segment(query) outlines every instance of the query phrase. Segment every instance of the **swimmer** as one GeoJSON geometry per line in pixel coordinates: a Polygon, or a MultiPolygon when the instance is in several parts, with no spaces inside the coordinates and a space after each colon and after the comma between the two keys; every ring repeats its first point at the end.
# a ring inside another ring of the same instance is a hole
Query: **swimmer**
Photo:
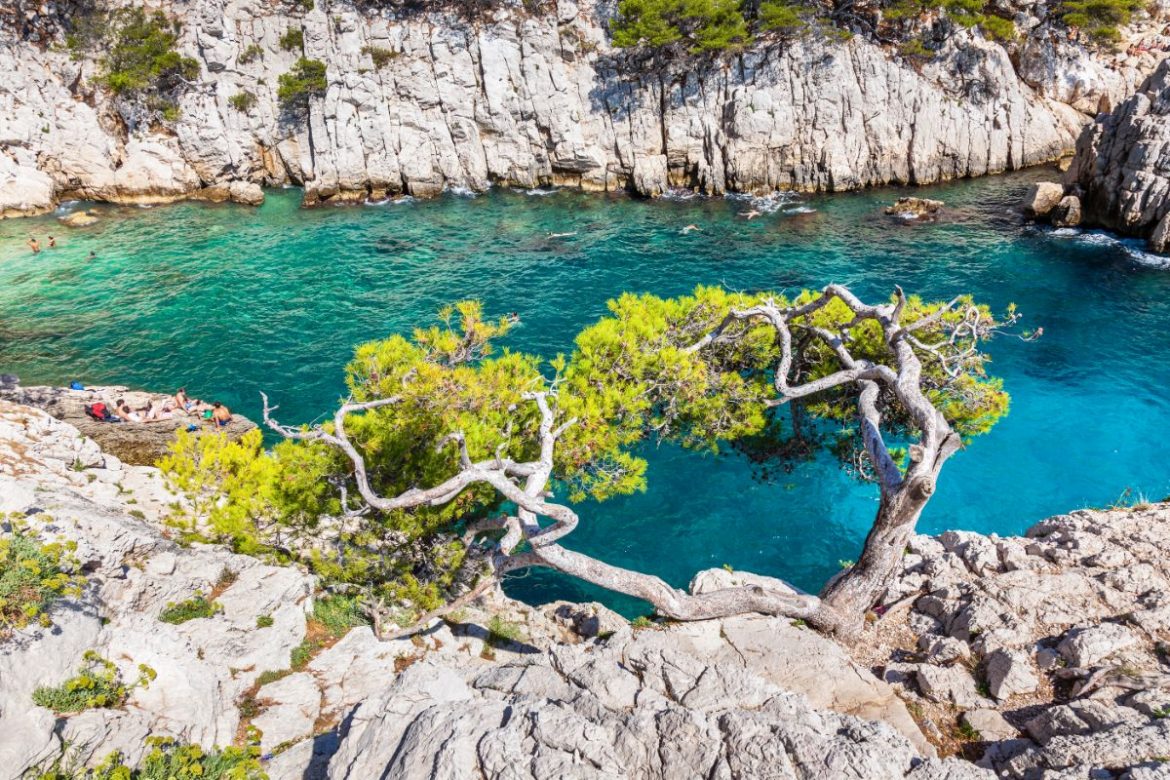
{"type": "Polygon", "coordinates": [[[697,231],[702,230],[697,225],[693,224],[689,224],[681,230],[681,234],[686,234],[693,231],[697,231]]]}
{"type": "Polygon", "coordinates": [[[750,220],[761,215],[761,212],[755,209],[751,209],[750,211],[745,212],[741,212],[740,215],[744,217],[748,220],[750,220]]]}
{"type": "Polygon", "coordinates": [[[27,243],[34,255],[39,253],[41,249],[40,245],[34,236],[30,236],[27,243]]]}
{"type": "Polygon", "coordinates": [[[575,230],[574,232],[554,233],[549,233],[549,238],[561,238],[574,236],[577,234],[575,230]]]}
{"type": "Polygon", "coordinates": [[[50,235],[48,238],[48,248],[56,248],[56,238],[50,235]]]}

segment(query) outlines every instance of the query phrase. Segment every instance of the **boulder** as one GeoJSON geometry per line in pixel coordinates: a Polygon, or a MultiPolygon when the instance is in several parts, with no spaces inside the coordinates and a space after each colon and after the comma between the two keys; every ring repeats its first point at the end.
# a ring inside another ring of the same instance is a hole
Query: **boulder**
{"type": "Polygon", "coordinates": [[[961,716],[962,721],[979,734],[981,741],[992,742],[1014,739],[1019,736],[1018,730],[1014,727],[997,711],[993,709],[977,709],[964,712],[961,716]]]}
{"type": "Polygon", "coordinates": [[[1038,182],[1030,186],[1023,202],[1023,209],[1026,216],[1035,219],[1041,219],[1046,218],[1064,197],[1064,187],[1060,184],[1052,182],[1038,182]]]}
{"type": "Polygon", "coordinates": [[[4,153],[4,149],[0,149],[0,218],[38,215],[50,211],[56,206],[55,187],[51,177],[37,168],[33,158],[21,163],[4,153]]]}
{"type": "Polygon", "coordinates": [[[1082,208],[1080,199],[1075,194],[1063,197],[1059,202],[1050,212],[1050,220],[1055,227],[1075,227],[1080,225],[1082,221],[1082,208]]]}
{"type": "Polygon", "coordinates": [[[919,664],[917,671],[917,681],[922,694],[927,698],[935,702],[953,704],[962,709],[992,708],[994,704],[979,693],[976,681],[965,669],[955,666],[937,666],[930,664],[919,664]]]}
{"type": "Polygon", "coordinates": [[[1139,640],[1133,630],[1124,625],[1113,623],[1103,623],[1099,625],[1070,631],[1056,648],[1072,667],[1088,668],[1116,653],[1136,645],[1139,640]]]}
{"type": "Polygon", "coordinates": [[[230,183],[229,188],[230,198],[232,202],[246,205],[259,206],[264,202],[264,194],[259,184],[248,181],[235,180],[230,183]]]}
{"type": "Polygon", "coordinates": [[[1035,672],[1033,663],[1026,653],[1021,651],[1000,649],[992,653],[987,659],[986,673],[989,689],[995,698],[1002,701],[1016,695],[1031,693],[1039,686],[1039,680],[1035,672]]]}

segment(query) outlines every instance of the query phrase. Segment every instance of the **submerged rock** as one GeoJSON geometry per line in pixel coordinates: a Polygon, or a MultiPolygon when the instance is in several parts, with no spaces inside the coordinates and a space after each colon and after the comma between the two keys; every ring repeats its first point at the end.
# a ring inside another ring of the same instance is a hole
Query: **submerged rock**
{"type": "Polygon", "coordinates": [[[85,227],[96,223],[100,220],[95,211],[89,210],[87,211],[76,211],[59,218],[59,222],[70,227],[85,227]]]}
{"type": "Polygon", "coordinates": [[[941,201],[916,197],[902,197],[897,200],[895,204],[886,208],[884,213],[904,219],[912,219],[920,221],[933,221],[938,218],[940,210],[945,204],[941,201]]]}

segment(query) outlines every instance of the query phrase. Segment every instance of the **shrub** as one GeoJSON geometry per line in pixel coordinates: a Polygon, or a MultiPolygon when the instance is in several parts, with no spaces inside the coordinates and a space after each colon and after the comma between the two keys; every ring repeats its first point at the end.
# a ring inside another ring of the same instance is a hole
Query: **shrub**
{"type": "Polygon", "coordinates": [[[111,14],[107,35],[113,39],[101,61],[101,73],[98,80],[114,94],[142,104],[148,109],[177,118],[177,95],[192,81],[199,77],[200,72],[197,60],[180,55],[176,49],[180,25],[159,11],[149,14],[140,7],[128,7],[111,14]]]}
{"type": "Polygon", "coordinates": [[[383,47],[369,46],[365,46],[362,50],[364,54],[369,55],[376,69],[381,69],[399,56],[399,52],[383,47]]]}
{"type": "Polygon", "coordinates": [[[274,456],[263,451],[261,431],[253,430],[234,442],[222,436],[198,436],[179,431],[167,454],[158,464],[168,489],[185,496],[190,511],[176,508],[170,519],[194,533],[199,522],[211,540],[230,545],[235,552],[254,554],[267,551],[262,531],[275,524],[293,525],[307,518],[315,518],[331,506],[326,496],[329,486],[321,476],[323,465],[319,449],[278,445],[274,456]]]}
{"type": "Polygon", "coordinates": [[[228,100],[229,105],[241,113],[248,113],[254,107],[257,100],[254,94],[244,91],[232,96],[228,100]]]}
{"type": "Polygon", "coordinates": [[[658,48],[677,43],[685,45],[690,52],[720,51],[743,46],[751,40],[748,24],[741,11],[738,0],[621,0],[616,18],[612,21],[613,43],[620,48],[643,46],[658,48]]]}
{"type": "Polygon", "coordinates": [[[11,534],[0,537],[0,642],[8,638],[14,631],[35,622],[44,627],[52,625],[48,610],[55,600],[63,597],[80,595],[84,577],[74,573],[79,565],[70,555],[76,548],[76,542],[43,544],[14,522],[11,534]]]}
{"type": "Polygon", "coordinates": [[[32,698],[35,704],[48,708],[57,713],[73,713],[87,709],[120,707],[136,687],[147,687],[156,676],[155,670],[144,664],[139,665],[140,678],[133,684],[128,686],[122,681],[120,673],[113,663],[91,650],[85,653],[83,664],[78,670],[78,674],[56,687],[38,687],[33,693],[32,698]]]}
{"type": "Polygon", "coordinates": [[[901,56],[909,58],[930,58],[934,56],[934,52],[926,46],[924,42],[919,38],[911,38],[900,46],[898,50],[901,56]]]}
{"type": "Polygon", "coordinates": [[[1118,28],[1129,23],[1133,13],[1142,9],[1143,3],[1139,0],[1065,0],[1059,7],[1060,18],[1064,24],[1082,30],[1093,40],[1100,43],[1115,42],[1121,38],[1118,28]]]}
{"type": "Polygon", "coordinates": [[[299,671],[305,667],[312,658],[314,654],[320,647],[318,643],[307,638],[290,652],[290,668],[295,671],[299,671]]]}
{"type": "Polygon", "coordinates": [[[500,647],[507,644],[517,642],[522,636],[520,626],[516,623],[504,620],[500,616],[496,615],[489,620],[487,642],[491,647],[500,647]]]}
{"type": "Polygon", "coordinates": [[[238,58],[238,62],[242,64],[248,64],[262,57],[263,55],[263,49],[257,44],[252,44],[245,48],[238,58]]]}
{"type": "Polygon", "coordinates": [[[327,87],[326,67],[323,62],[302,57],[297,61],[292,70],[279,76],[277,96],[282,106],[290,110],[307,110],[310,97],[323,95],[327,87]]]}
{"type": "Polygon", "coordinates": [[[766,31],[776,32],[787,35],[797,34],[807,29],[809,25],[807,18],[809,10],[803,3],[786,2],[783,0],[762,0],[757,11],[760,28],[766,31]]]}
{"type": "Polygon", "coordinates": [[[290,674],[292,670],[282,670],[276,671],[272,670],[268,670],[260,674],[256,682],[257,687],[261,687],[284,678],[290,674]]]}
{"type": "Polygon", "coordinates": [[[274,626],[274,618],[270,615],[267,614],[258,616],[256,623],[258,628],[266,628],[274,626]]]}
{"type": "Polygon", "coordinates": [[[339,639],[345,636],[352,628],[363,625],[369,625],[370,621],[361,609],[358,598],[338,595],[319,599],[314,603],[313,617],[320,622],[333,638],[339,639]]]}
{"type": "Polygon", "coordinates": [[[175,603],[169,602],[166,607],[159,615],[159,621],[171,624],[180,624],[196,618],[210,618],[222,610],[222,606],[215,602],[211,602],[202,593],[198,593],[185,601],[175,603]]]}
{"type": "Polygon", "coordinates": [[[151,748],[136,768],[126,764],[123,755],[118,752],[111,753],[98,765],[90,769],[62,766],[64,759],[59,758],[47,767],[38,767],[32,775],[40,780],[268,780],[260,762],[260,747],[254,743],[244,747],[214,748],[208,751],[197,745],[184,745],[169,737],[147,737],[146,744],[151,748]]]}
{"type": "Polygon", "coordinates": [[[280,47],[286,51],[291,51],[303,49],[303,28],[289,28],[279,40],[280,47]]]}

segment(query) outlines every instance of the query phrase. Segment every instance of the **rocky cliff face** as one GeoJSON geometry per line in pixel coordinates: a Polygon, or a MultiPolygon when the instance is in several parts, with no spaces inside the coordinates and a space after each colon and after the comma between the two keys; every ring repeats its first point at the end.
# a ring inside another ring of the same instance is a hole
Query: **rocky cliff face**
{"type": "MultiPolygon", "coordinates": [[[[1053,159],[1071,148],[1089,113],[1102,101],[1120,102],[1156,64],[1155,54],[1090,53],[1047,22],[1045,3],[1022,3],[1017,18],[1024,37],[1010,51],[968,33],[957,33],[937,59],[914,64],[864,39],[763,45],[731,57],[653,64],[610,50],[606,26],[612,6],[562,0],[529,14],[521,5],[500,7],[472,20],[441,11],[397,11],[326,1],[307,13],[257,0],[195,0],[161,6],[183,22],[182,51],[198,60],[202,76],[181,101],[182,115],[167,132],[127,134],[92,81],[96,64],[21,39],[13,25],[0,26],[0,216],[48,210],[62,197],[160,203],[197,193],[216,199],[256,200],[255,184],[305,184],[307,201],[377,198],[400,192],[426,196],[448,187],[569,185],[656,195],[673,186],[701,187],[708,191],[841,190],[893,182],[923,183],[1006,170],[1053,159]],[[312,100],[307,120],[282,117],[275,95],[277,80],[303,51],[284,51],[278,41],[287,30],[304,28],[303,55],[327,63],[328,90],[312,100]],[[245,113],[228,100],[247,91],[257,100],[245,113]]],[[[1162,37],[1153,29],[1130,31],[1158,44],[1162,37]]]]}
{"type": "Polygon", "coordinates": [[[1161,253],[1170,248],[1170,97],[1170,63],[1165,62],[1141,86],[1137,93],[1087,128],[1078,141],[1076,156],[1068,173],[1069,184],[1080,189],[1085,222],[1128,234],[1148,238],[1151,249],[1161,253]]]}
{"type": "Polygon", "coordinates": [[[290,670],[290,653],[310,636],[315,582],[297,568],[273,566],[208,545],[177,546],[156,525],[171,500],[154,469],[122,465],[71,427],[37,410],[0,400],[0,518],[16,512],[45,539],[77,542],[76,556],[88,579],[84,594],[52,608],[53,628],[27,628],[0,645],[0,778],[14,778],[65,753],[71,763],[93,763],[117,749],[133,764],[145,753],[147,735],[166,735],[210,746],[240,739],[248,722],[259,729],[271,778],[470,777],[814,777],[824,766],[840,768],[842,778],[981,778],[975,769],[955,761],[939,761],[891,687],[852,662],[841,647],[786,620],[753,616],[687,625],[674,630],[633,630],[628,622],[599,605],[553,604],[539,611],[496,596],[410,639],[378,641],[368,627],[356,628],[338,642],[317,642],[311,655],[290,670]],[[72,673],[88,649],[110,659],[132,680],[140,663],[158,672],[149,688],[136,690],[124,708],[88,710],[60,717],[30,702],[37,685],[57,685],[72,673]],[[162,609],[199,591],[223,607],[217,614],[175,625],[158,620],[162,609]],[[509,638],[489,638],[493,618],[511,627],[509,638]]]}
{"type": "MultiPolygon", "coordinates": [[[[600,605],[554,604],[535,609],[494,595],[406,640],[379,641],[368,627],[355,628],[338,641],[324,640],[311,619],[317,583],[297,568],[274,566],[209,545],[177,546],[157,524],[172,500],[153,469],[122,465],[68,425],[34,409],[0,400],[0,518],[14,512],[47,539],[73,540],[87,581],[84,593],[52,607],[52,629],[26,628],[0,645],[0,777],[14,778],[63,754],[79,765],[120,749],[132,763],[143,755],[147,735],[166,735],[208,746],[242,740],[248,724],[260,729],[265,769],[274,780],[483,777],[780,778],[1095,780],[1154,780],[1165,777],[1170,747],[1170,682],[1165,659],[1170,632],[1170,567],[1163,553],[1170,541],[1170,506],[1076,513],[1041,522],[1022,539],[957,532],[913,539],[885,609],[852,653],[792,621],[755,615],[638,630],[600,605]],[[135,689],[125,707],[57,716],[29,701],[35,686],[59,684],[91,649],[114,661],[130,679],[141,662],[158,671],[149,689],[135,689]],[[219,613],[175,625],[158,621],[161,609],[200,590],[222,605],[219,613]],[[290,668],[290,653],[308,640],[310,652],[290,668]],[[936,747],[979,761],[936,758],[936,747]]],[[[714,584],[746,573],[703,572],[714,584]]]]}

